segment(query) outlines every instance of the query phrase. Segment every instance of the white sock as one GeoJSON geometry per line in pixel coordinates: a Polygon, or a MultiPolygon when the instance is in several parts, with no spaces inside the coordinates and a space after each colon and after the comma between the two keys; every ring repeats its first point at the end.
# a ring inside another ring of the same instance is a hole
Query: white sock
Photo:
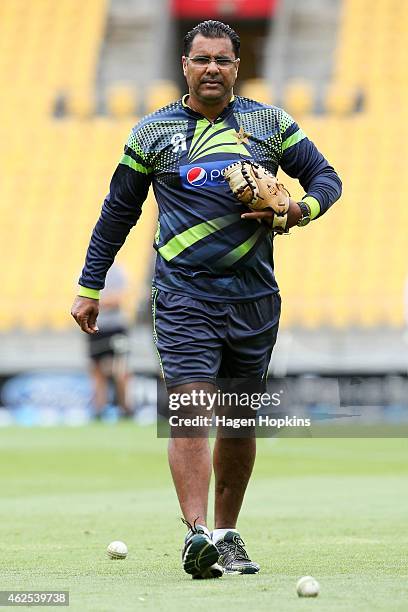
{"type": "Polygon", "coordinates": [[[222,529],[214,529],[212,532],[212,539],[214,543],[215,543],[224,537],[226,533],[230,531],[231,532],[238,533],[237,529],[231,528],[224,528],[222,529]]]}

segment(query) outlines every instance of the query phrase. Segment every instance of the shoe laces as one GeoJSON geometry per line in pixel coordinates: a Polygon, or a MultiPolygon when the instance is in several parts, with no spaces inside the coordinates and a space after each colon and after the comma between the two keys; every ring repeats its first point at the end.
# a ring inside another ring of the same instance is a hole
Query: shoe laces
{"type": "Polygon", "coordinates": [[[196,518],[193,522],[193,524],[192,524],[188,521],[185,519],[181,517],[181,521],[187,526],[192,533],[193,534],[202,533],[202,531],[197,529],[196,527],[196,523],[199,517],[196,518]]]}
{"type": "Polygon", "coordinates": [[[224,556],[226,562],[237,561],[235,560],[244,561],[251,561],[245,549],[245,544],[239,535],[235,535],[232,541],[219,540],[216,544],[218,551],[219,549],[220,554],[224,556]]]}

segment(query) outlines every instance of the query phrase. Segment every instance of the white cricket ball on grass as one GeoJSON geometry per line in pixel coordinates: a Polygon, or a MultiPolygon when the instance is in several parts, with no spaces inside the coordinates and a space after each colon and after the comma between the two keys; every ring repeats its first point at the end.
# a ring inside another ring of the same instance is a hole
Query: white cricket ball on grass
{"type": "Polygon", "coordinates": [[[320,586],[317,580],[310,576],[304,576],[297,581],[296,590],[299,597],[317,597],[320,591],[320,586]]]}
{"type": "Polygon", "coordinates": [[[106,551],[108,556],[112,559],[125,559],[128,553],[128,549],[125,543],[121,541],[112,541],[108,546],[106,551]]]}

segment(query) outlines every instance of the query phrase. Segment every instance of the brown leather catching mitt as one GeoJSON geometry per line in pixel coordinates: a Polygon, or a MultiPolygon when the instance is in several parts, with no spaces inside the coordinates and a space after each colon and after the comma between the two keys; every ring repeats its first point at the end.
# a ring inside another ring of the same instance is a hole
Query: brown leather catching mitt
{"type": "Polygon", "coordinates": [[[228,182],[231,190],[238,199],[252,210],[257,211],[267,208],[273,209],[277,215],[285,215],[289,208],[289,199],[290,195],[283,184],[279,183],[275,176],[259,164],[247,160],[243,160],[230,165],[225,168],[223,173],[225,178],[228,182]]]}

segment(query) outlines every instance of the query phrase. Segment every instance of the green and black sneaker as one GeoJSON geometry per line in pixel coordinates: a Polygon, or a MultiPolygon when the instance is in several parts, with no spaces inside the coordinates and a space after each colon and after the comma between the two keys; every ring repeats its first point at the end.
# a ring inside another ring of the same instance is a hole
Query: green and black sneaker
{"type": "Polygon", "coordinates": [[[238,532],[228,531],[224,536],[224,537],[218,540],[215,545],[219,553],[219,564],[223,567],[226,574],[255,574],[259,572],[260,566],[255,562],[251,561],[245,549],[245,545],[238,532]]]}
{"type": "Polygon", "coordinates": [[[223,575],[223,568],[218,564],[219,552],[211,539],[208,531],[205,527],[198,525],[194,522],[193,526],[182,518],[182,521],[190,528],[185,539],[185,543],[182,555],[183,568],[186,573],[191,574],[193,579],[201,579],[218,578],[223,575]]]}

